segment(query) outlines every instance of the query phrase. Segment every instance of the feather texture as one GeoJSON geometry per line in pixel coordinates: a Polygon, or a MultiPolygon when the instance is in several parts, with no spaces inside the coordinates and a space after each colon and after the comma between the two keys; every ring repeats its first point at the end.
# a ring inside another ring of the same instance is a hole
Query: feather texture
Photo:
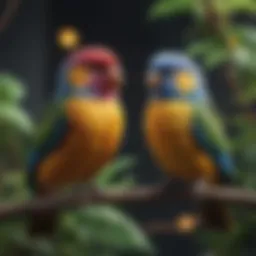
{"type": "MultiPolygon", "coordinates": [[[[119,90],[122,85],[122,68],[117,55],[106,47],[90,45],[71,54],[61,65],[57,77],[57,84],[53,102],[41,126],[28,162],[28,182],[29,186],[36,196],[41,197],[48,196],[67,186],[83,182],[87,182],[97,174],[103,166],[114,157],[122,143],[125,126],[125,115],[122,104],[120,100],[119,90]]],[[[57,212],[46,212],[38,213],[32,216],[30,231],[34,234],[51,234],[55,228],[57,212]]]]}
{"type": "Polygon", "coordinates": [[[230,152],[230,147],[229,142],[225,134],[224,129],[217,115],[207,106],[195,106],[194,109],[192,131],[194,137],[198,146],[208,153],[216,165],[219,174],[220,182],[227,183],[231,182],[234,175],[235,166],[231,157],[230,152]]]}
{"type": "Polygon", "coordinates": [[[35,145],[29,156],[28,165],[28,184],[31,189],[35,192],[37,191],[38,187],[36,179],[38,167],[39,167],[40,163],[44,161],[50,153],[57,149],[60,146],[68,132],[68,123],[67,118],[65,115],[64,109],[62,104],[57,105],[52,105],[46,113],[45,118],[42,123],[38,132],[38,136],[36,138],[35,145]]]}
{"type": "MultiPolygon", "coordinates": [[[[229,143],[217,114],[214,110],[214,106],[209,95],[204,77],[200,69],[194,61],[182,53],[171,51],[164,51],[154,55],[150,60],[147,72],[147,79],[148,99],[145,114],[144,131],[148,145],[152,155],[167,174],[189,181],[202,180],[210,184],[228,183],[232,180],[234,173],[234,165],[230,153],[229,143]]],[[[203,218],[207,226],[211,228],[226,229],[230,226],[229,216],[225,207],[217,202],[212,201],[203,203],[203,218]]]]}

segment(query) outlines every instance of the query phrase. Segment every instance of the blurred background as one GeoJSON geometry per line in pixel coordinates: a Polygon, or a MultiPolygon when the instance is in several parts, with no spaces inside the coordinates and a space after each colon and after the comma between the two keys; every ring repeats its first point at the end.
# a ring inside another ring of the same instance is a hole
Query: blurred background
{"type": "MultiPolygon", "coordinates": [[[[34,135],[35,127],[51,97],[55,87],[55,77],[58,67],[65,56],[80,44],[99,43],[105,44],[115,49],[121,56],[128,75],[127,85],[123,92],[123,98],[128,110],[129,124],[126,143],[119,157],[102,172],[102,176],[95,181],[99,186],[110,186],[114,185],[130,187],[140,184],[158,183],[165,180],[150,158],[144,146],[140,128],[140,117],[145,98],[145,91],[143,85],[143,71],[149,55],[158,50],[167,48],[185,51],[200,63],[208,79],[209,89],[224,120],[233,144],[234,154],[241,173],[239,181],[241,186],[256,187],[255,169],[256,165],[256,144],[255,121],[256,87],[255,82],[256,60],[256,2],[252,0],[209,1],[175,0],[100,1],[64,0],[60,1],[40,0],[1,0],[0,7],[0,134],[0,170],[2,174],[0,182],[1,198],[3,202],[20,201],[27,197],[27,189],[23,182],[26,154],[34,135]],[[120,172],[129,174],[118,177],[120,172]]],[[[239,220],[239,226],[234,234],[204,234],[188,224],[187,233],[149,234],[143,229],[143,224],[153,218],[172,220],[185,211],[188,213],[196,207],[190,202],[178,202],[167,206],[151,205],[147,206],[125,205],[117,208],[113,206],[96,206],[62,214],[64,215],[55,241],[41,240],[33,241],[26,234],[23,220],[13,220],[9,222],[0,223],[0,255],[91,255],[95,256],[118,255],[255,255],[256,229],[256,218],[250,211],[235,211],[239,220]]]]}

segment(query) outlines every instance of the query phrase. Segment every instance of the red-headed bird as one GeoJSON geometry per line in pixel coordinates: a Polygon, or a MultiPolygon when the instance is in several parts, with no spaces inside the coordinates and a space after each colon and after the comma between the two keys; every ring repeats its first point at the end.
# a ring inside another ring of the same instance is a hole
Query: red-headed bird
{"type": "MultiPolygon", "coordinates": [[[[35,195],[41,197],[50,195],[60,189],[72,184],[80,182],[86,182],[96,175],[101,168],[114,157],[122,143],[125,127],[125,112],[120,97],[120,90],[124,82],[123,69],[117,55],[111,50],[104,47],[91,45],[77,51],[69,56],[62,66],[59,74],[56,94],[54,99],[54,103],[42,125],[34,148],[30,156],[28,171],[28,175],[29,185],[32,189],[35,195]]],[[[50,234],[54,231],[56,218],[56,212],[43,213],[32,216],[30,233],[36,235],[46,235],[50,234]]]]}
{"type": "MultiPolygon", "coordinates": [[[[210,184],[222,184],[229,183],[232,179],[235,168],[230,153],[230,149],[228,140],[224,133],[224,130],[207,92],[206,83],[198,66],[189,57],[177,52],[170,52],[166,51],[154,55],[150,60],[146,75],[146,84],[148,93],[148,97],[145,109],[144,121],[143,126],[145,137],[151,153],[160,166],[168,175],[179,178],[189,182],[198,180],[202,180],[210,184]]],[[[203,203],[202,211],[206,227],[221,230],[231,227],[231,219],[224,205],[215,201],[203,203]]]]}

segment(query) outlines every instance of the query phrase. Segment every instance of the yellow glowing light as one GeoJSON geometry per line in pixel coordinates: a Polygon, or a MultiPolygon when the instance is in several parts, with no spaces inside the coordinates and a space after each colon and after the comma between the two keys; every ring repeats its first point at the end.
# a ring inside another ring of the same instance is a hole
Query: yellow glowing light
{"type": "Polygon", "coordinates": [[[196,89],[197,83],[194,74],[192,74],[188,72],[180,72],[175,76],[176,84],[179,89],[182,93],[188,93],[196,89]]]}
{"type": "Polygon", "coordinates": [[[88,70],[84,69],[86,68],[82,66],[77,66],[72,69],[69,74],[69,81],[71,84],[72,85],[78,87],[86,86],[87,82],[88,84],[89,77],[88,70]]]}
{"type": "Polygon", "coordinates": [[[175,225],[178,231],[184,233],[190,233],[194,231],[197,227],[198,225],[198,217],[192,214],[183,214],[179,216],[178,216],[175,222],[175,225]]]}
{"type": "Polygon", "coordinates": [[[71,27],[66,27],[62,28],[57,32],[56,39],[58,46],[64,49],[69,50],[73,49],[80,45],[80,41],[81,41],[80,35],[76,28],[69,26],[71,27]]]}

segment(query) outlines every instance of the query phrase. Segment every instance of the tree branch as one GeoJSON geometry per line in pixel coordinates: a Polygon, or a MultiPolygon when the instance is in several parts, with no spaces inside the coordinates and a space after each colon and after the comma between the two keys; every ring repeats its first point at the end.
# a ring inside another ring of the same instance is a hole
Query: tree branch
{"type": "Polygon", "coordinates": [[[0,18],[0,32],[3,32],[10,23],[12,20],[20,5],[21,4],[21,0],[6,0],[6,6],[0,18]]]}
{"type": "Polygon", "coordinates": [[[227,187],[209,186],[205,184],[194,183],[194,184],[179,188],[175,186],[175,192],[171,187],[159,185],[155,186],[136,187],[131,190],[125,190],[109,189],[102,191],[95,188],[88,189],[84,189],[81,191],[73,192],[68,194],[66,193],[57,194],[51,197],[41,199],[37,198],[20,203],[14,204],[4,204],[0,205],[0,220],[27,215],[38,212],[53,210],[59,210],[72,209],[94,204],[100,204],[105,203],[110,204],[133,203],[155,203],[153,202],[167,203],[183,199],[196,201],[209,200],[217,200],[229,204],[233,204],[256,208],[256,191],[251,191],[237,188],[227,187]]]}

